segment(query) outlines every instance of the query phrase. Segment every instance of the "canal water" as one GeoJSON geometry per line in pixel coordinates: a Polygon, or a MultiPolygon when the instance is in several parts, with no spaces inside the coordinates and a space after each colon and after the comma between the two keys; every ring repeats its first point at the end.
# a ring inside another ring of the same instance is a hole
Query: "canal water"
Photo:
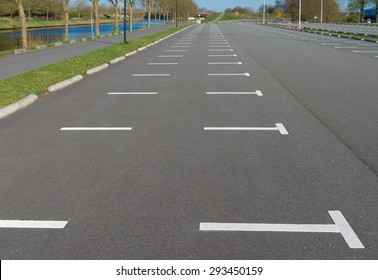
{"type": "MultiPolygon", "coordinates": [[[[28,30],[28,45],[41,45],[56,42],[63,41],[65,37],[65,27],[58,27],[56,28],[49,28],[28,30]]],[[[20,48],[20,32],[8,31],[0,31],[0,51],[9,50],[20,48]]],[[[92,29],[90,25],[86,26],[73,26],[69,27],[69,40],[73,40],[91,37],[92,35],[92,29]]],[[[100,24],[100,34],[105,35],[113,32],[116,24],[100,24]]],[[[139,30],[142,26],[142,21],[138,21],[133,23],[133,30],[139,30]]],[[[123,31],[123,22],[119,24],[119,32],[123,31]]],[[[157,19],[156,24],[162,24],[165,22],[163,20],[159,21],[157,19]]],[[[154,20],[151,20],[151,26],[154,26],[154,20]]],[[[145,21],[143,26],[147,26],[147,21],[145,21]]],[[[126,29],[129,30],[129,25],[128,23],[126,29]]],[[[95,32],[95,28],[93,25],[93,32],[95,32]]]]}

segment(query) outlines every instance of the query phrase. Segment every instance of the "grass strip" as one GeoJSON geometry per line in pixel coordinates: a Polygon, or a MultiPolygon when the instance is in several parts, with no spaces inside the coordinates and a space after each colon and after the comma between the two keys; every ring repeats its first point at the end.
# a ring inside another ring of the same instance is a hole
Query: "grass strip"
{"type": "Polygon", "coordinates": [[[33,93],[38,95],[45,94],[49,86],[67,79],[79,74],[85,75],[87,70],[107,62],[124,54],[130,52],[164,37],[186,27],[185,25],[180,27],[167,30],[154,34],[148,35],[144,37],[129,41],[126,44],[122,43],[103,49],[89,53],[85,55],[74,57],[64,61],[49,65],[21,74],[0,81],[0,108],[4,107],[20,100],[29,94],[33,93]]]}
{"type": "Polygon", "coordinates": [[[212,14],[208,16],[204,19],[203,23],[208,23],[213,21],[221,14],[219,13],[212,13],[212,14]]]}

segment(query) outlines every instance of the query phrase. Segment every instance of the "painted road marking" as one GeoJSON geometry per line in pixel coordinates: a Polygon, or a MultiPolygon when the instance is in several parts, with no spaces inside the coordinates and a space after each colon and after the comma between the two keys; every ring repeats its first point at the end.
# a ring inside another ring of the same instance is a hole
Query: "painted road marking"
{"type": "Polygon", "coordinates": [[[229,74],[225,73],[222,73],[218,74],[208,74],[208,76],[245,76],[249,77],[251,75],[248,73],[227,73],[229,74]]]}
{"type": "Polygon", "coordinates": [[[169,46],[172,48],[188,48],[191,46],[169,46]]]}
{"type": "Polygon", "coordinates": [[[342,46],[334,46],[334,48],[339,49],[355,49],[359,47],[354,47],[344,46],[346,47],[342,46]]]}
{"type": "Polygon", "coordinates": [[[112,92],[108,93],[108,95],[155,95],[159,93],[157,92],[112,92]]]}
{"type": "Polygon", "coordinates": [[[173,43],[178,45],[182,45],[193,44],[191,42],[187,42],[183,43],[173,43]]]}
{"type": "Polygon", "coordinates": [[[341,45],[343,44],[335,43],[321,43],[321,45],[341,45]]]}
{"type": "Polygon", "coordinates": [[[209,48],[218,47],[226,47],[224,48],[228,47],[229,49],[230,45],[209,45],[209,48]]]}
{"type": "Polygon", "coordinates": [[[237,55],[235,54],[231,55],[207,55],[210,57],[237,57],[237,55]]]}
{"type": "Polygon", "coordinates": [[[50,229],[63,229],[69,221],[49,221],[29,220],[0,220],[0,228],[29,228],[50,229]]]}
{"type": "Polygon", "coordinates": [[[187,50],[165,50],[165,52],[187,52],[187,50]]]}
{"type": "Polygon", "coordinates": [[[240,65],[243,63],[241,62],[210,62],[207,64],[212,65],[240,65]]]}
{"type": "Polygon", "coordinates": [[[183,57],[183,55],[161,55],[157,57],[161,58],[176,58],[183,57]]]}
{"type": "Polygon", "coordinates": [[[147,63],[147,65],[176,65],[179,63],[147,63]]]}
{"type": "Polygon", "coordinates": [[[334,224],[264,224],[260,223],[256,224],[248,223],[200,223],[200,231],[237,231],[260,232],[290,232],[313,233],[340,233],[350,248],[357,249],[361,249],[365,248],[345,218],[340,211],[328,211],[329,214],[334,222],[334,224]]]}
{"type": "Polygon", "coordinates": [[[359,53],[378,53],[378,51],[358,51],[352,50],[352,52],[359,53]]]}
{"type": "Polygon", "coordinates": [[[59,130],[63,131],[128,131],[132,130],[132,127],[64,127],[59,130]]]}
{"type": "Polygon", "coordinates": [[[152,77],[165,76],[169,76],[172,74],[133,74],[134,77],[152,77]]]}
{"type": "Polygon", "coordinates": [[[287,135],[289,134],[283,125],[284,124],[278,123],[276,123],[276,127],[205,127],[204,130],[213,131],[278,131],[283,135],[287,135]]]}
{"type": "Polygon", "coordinates": [[[209,51],[233,51],[233,49],[209,49],[209,51]]]}
{"type": "Polygon", "coordinates": [[[252,95],[263,96],[263,95],[261,91],[257,91],[253,92],[208,92],[205,94],[214,95],[252,95]]]}

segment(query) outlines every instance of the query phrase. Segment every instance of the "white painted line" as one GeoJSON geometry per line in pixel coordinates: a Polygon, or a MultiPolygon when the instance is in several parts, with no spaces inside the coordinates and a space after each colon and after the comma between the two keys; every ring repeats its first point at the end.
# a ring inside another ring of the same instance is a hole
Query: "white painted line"
{"type": "Polygon", "coordinates": [[[229,49],[230,45],[209,45],[209,48],[213,48],[216,47],[214,48],[219,47],[226,47],[224,48],[228,47],[229,49]]]}
{"type": "Polygon", "coordinates": [[[128,131],[132,130],[132,127],[64,127],[59,130],[63,131],[128,131]]]}
{"type": "Polygon", "coordinates": [[[178,45],[182,45],[193,44],[191,42],[187,42],[183,43],[173,43],[178,45]]]}
{"type": "Polygon", "coordinates": [[[165,52],[187,52],[187,50],[165,50],[165,52]]]}
{"type": "Polygon", "coordinates": [[[334,224],[275,224],[253,223],[200,223],[199,230],[202,231],[231,231],[254,232],[289,232],[312,233],[340,233],[350,248],[355,249],[363,249],[365,248],[340,211],[328,211],[329,214],[334,222],[334,224]]]}
{"type": "Polygon", "coordinates": [[[209,49],[209,51],[233,51],[233,49],[209,49]]]}
{"type": "Polygon", "coordinates": [[[343,44],[335,43],[321,43],[321,45],[341,45],[343,44]]]}
{"type": "Polygon", "coordinates": [[[159,93],[157,92],[112,92],[108,93],[108,95],[155,95],[159,93]]]}
{"type": "Polygon", "coordinates": [[[176,65],[179,63],[147,63],[147,65],[176,65]]]}
{"type": "Polygon", "coordinates": [[[257,91],[253,92],[208,92],[205,94],[214,95],[252,95],[263,96],[263,95],[261,91],[257,91]]]}
{"type": "Polygon", "coordinates": [[[0,220],[0,228],[29,228],[50,229],[63,229],[69,221],[48,221],[28,220],[0,220]]]}
{"type": "Polygon", "coordinates": [[[378,56],[375,56],[375,58],[378,58],[378,56]]]}
{"type": "Polygon", "coordinates": [[[243,63],[241,62],[210,62],[207,64],[212,65],[240,65],[243,63]]]}
{"type": "Polygon", "coordinates": [[[277,131],[277,130],[283,135],[287,135],[289,134],[283,125],[279,123],[276,123],[276,127],[205,127],[204,130],[217,131],[277,131]]]}
{"type": "Polygon", "coordinates": [[[152,77],[165,76],[169,76],[172,74],[133,74],[134,77],[152,77]]]}
{"type": "Polygon", "coordinates": [[[338,46],[334,46],[334,48],[339,49],[355,49],[359,47],[346,47],[348,46],[344,47],[338,46]]]}
{"type": "Polygon", "coordinates": [[[222,73],[220,74],[208,74],[208,76],[245,76],[249,77],[251,75],[248,73],[222,73]]]}
{"type": "Polygon", "coordinates": [[[237,57],[237,55],[235,54],[231,55],[207,55],[210,57],[237,57]]]}
{"type": "Polygon", "coordinates": [[[191,46],[169,46],[172,48],[188,48],[191,46]]]}
{"type": "Polygon", "coordinates": [[[174,58],[183,57],[183,55],[161,55],[157,57],[161,58],[174,58]]]}
{"type": "Polygon", "coordinates": [[[352,50],[352,52],[359,53],[378,53],[378,51],[358,51],[352,50]]]}
{"type": "Polygon", "coordinates": [[[365,248],[345,218],[340,211],[329,211],[329,214],[335,223],[341,234],[344,238],[350,248],[361,249],[365,248]]]}

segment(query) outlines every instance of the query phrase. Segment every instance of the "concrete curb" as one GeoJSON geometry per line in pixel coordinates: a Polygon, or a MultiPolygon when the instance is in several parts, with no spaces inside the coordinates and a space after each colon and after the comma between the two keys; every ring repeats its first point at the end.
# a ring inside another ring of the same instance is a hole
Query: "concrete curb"
{"type": "Polygon", "coordinates": [[[125,57],[128,57],[133,55],[137,53],[137,51],[133,51],[131,52],[127,53],[126,52],[125,57]]]}
{"type": "Polygon", "coordinates": [[[62,89],[79,81],[83,79],[83,76],[81,75],[76,75],[76,76],[53,85],[47,88],[49,92],[54,92],[58,90],[62,89]]]}
{"type": "Polygon", "coordinates": [[[139,52],[146,50],[148,48],[145,46],[143,47],[141,47],[136,50],[139,52]]]}
{"type": "Polygon", "coordinates": [[[24,108],[28,106],[34,102],[38,99],[38,96],[34,94],[31,94],[29,95],[15,103],[12,104],[0,109],[0,119],[2,119],[24,108]]]}
{"type": "Polygon", "coordinates": [[[116,58],[110,61],[110,64],[115,64],[127,58],[125,56],[121,56],[121,57],[116,58]]]}
{"type": "Polygon", "coordinates": [[[100,65],[96,67],[90,69],[86,71],[87,76],[88,75],[91,75],[105,69],[109,66],[106,62],[105,64],[100,65]]]}

